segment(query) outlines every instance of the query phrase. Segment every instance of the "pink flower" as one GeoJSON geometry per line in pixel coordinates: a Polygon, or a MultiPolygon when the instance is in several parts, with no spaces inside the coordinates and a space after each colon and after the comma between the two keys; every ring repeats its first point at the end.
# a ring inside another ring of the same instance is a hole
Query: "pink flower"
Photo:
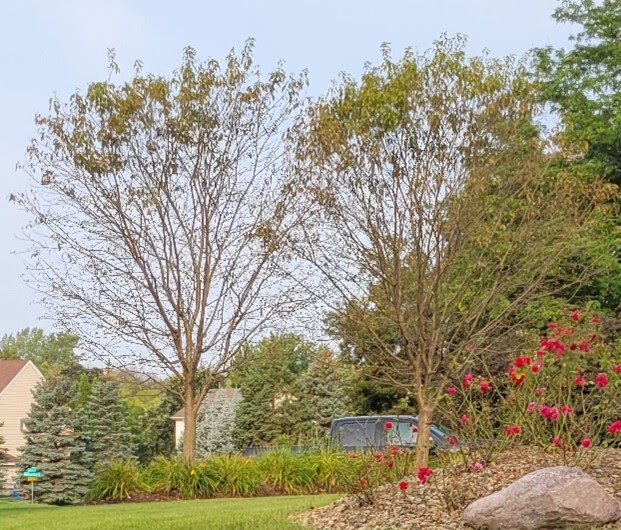
{"type": "Polygon", "coordinates": [[[613,435],[618,433],[621,432],[621,420],[617,420],[615,421],[609,425],[607,429],[608,433],[613,434],[613,435]]]}
{"type": "Polygon", "coordinates": [[[621,364],[618,364],[613,366],[613,371],[617,374],[621,374],[621,364]]]}
{"type": "Polygon", "coordinates": [[[468,421],[468,416],[466,414],[462,414],[460,418],[460,421],[462,425],[466,424],[468,421]]]}
{"type": "Polygon", "coordinates": [[[447,390],[447,393],[452,395],[453,394],[457,393],[457,389],[456,387],[451,385],[452,386],[447,387],[446,392],[447,390]]]}
{"type": "Polygon", "coordinates": [[[462,380],[462,383],[465,388],[469,388],[471,385],[473,381],[474,377],[471,373],[469,373],[465,375],[462,380]]]}
{"type": "Polygon", "coordinates": [[[582,351],[586,352],[589,351],[590,347],[590,345],[586,342],[581,342],[579,345],[579,349],[582,351]]]}
{"type": "Polygon", "coordinates": [[[457,443],[457,438],[453,436],[451,436],[450,438],[449,436],[448,442],[450,446],[455,446],[457,443]]]}
{"type": "Polygon", "coordinates": [[[537,396],[539,396],[545,393],[546,392],[546,388],[544,387],[539,387],[534,389],[534,394],[537,396]]]}
{"type": "Polygon", "coordinates": [[[527,412],[532,413],[534,412],[536,404],[534,403],[536,402],[530,402],[527,407],[527,412]]]}
{"type": "Polygon", "coordinates": [[[492,387],[490,383],[484,380],[479,385],[479,389],[481,393],[485,393],[491,391],[492,389],[492,387]]]}
{"type": "Polygon", "coordinates": [[[409,485],[407,481],[400,481],[398,484],[399,488],[401,491],[405,491],[407,490],[409,485]]]}
{"type": "Polygon", "coordinates": [[[572,312],[570,316],[571,316],[572,320],[576,321],[576,322],[580,320],[581,316],[579,312],[577,311],[573,311],[575,312],[572,312]]]}
{"type": "Polygon", "coordinates": [[[579,387],[584,387],[588,385],[588,381],[584,376],[580,375],[578,375],[574,380],[574,385],[578,386],[579,387]]]}
{"type": "Polygon", "coordinates": [[[559,412],[557,406],[549,407],[541,404],[538,408],[539,411],[542,415],[546,419],[553,421],[557,420],[559,416],[559,412]]]}
{"type": "Polygon", "coordinates": [[[390,449],[390,454],[393,455],[393,456],[398,454],[399,453],[399,449],[397,447],[393,446],[391,446],[390,449]]]}
{"type": "Polygon", "coordinates": [[[600,317],[598,315],[594,315],[591,319],[591,322],[594,323],[599,323],[600,321],[600,317]]]}
{"type": "Polygon", "coordinates": [[[562,405],[560,411],[564,414],[570,414],[573,412],[573,408],[569,406],[565,405],[562,405]]]}
{"type": "Polygon", "coordinates": [[[433,470],[427,467],[420,467],[417,472],[417,477],[423,486],[424,485],[425,485],[429,477],[433,474],[433,470]]]}
{"type": "Polygon", "coordinates": [[[581,446],[585,448],[589,448],[591,444],[591,440],[588,438],[584,438],[581,443],[581,446]]]}
{"type": "Polygon", "coordinates": [[[483,464],[482,463],[477,461],[473,465],[473,469],[475,472],[479,472],[483,470],[484,468],[483,464]]]}
{"type": "Polygon", "coordinates": [[[542,350],[538,350],[536,353],[536,354],[538,357],[542,357],[545,356],[546,352],[542,350]]]}
{"type": "Polygon", "coordinates": [[[594,378],[594,382],[596,386],[600,388],[604,388],[608,386],[609,382],[607,375],[604,373],[598,373],[594,378]]]}
{"type": "Polygon", "coordinates": [[[562,445],[562,441],[561,438],[557,437],[556,436],[553,440],[553,445],[557,447],[560,447],[562,445]]]}
{"type": "Polygon", "coordinates": [[[388,421],[387,420],[384,424],[384,428],[387,429],[392,429],[393,427],[393,426],[392,422],[388,421]]]}

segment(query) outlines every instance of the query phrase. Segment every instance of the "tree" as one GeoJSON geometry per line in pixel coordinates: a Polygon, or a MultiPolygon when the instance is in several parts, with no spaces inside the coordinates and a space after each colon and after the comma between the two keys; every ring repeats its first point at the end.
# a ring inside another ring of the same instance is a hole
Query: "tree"
{"type": "Polygon", "coordinates": [[[333,419],[344,416],[352,412],[352,405],[347,390],[353,380],[353,371],[348,369],[338,360],[330,349],[322,347],[315,355],[308,369],[301,379],[301,398],[304,402],[311,422],[318,427],[320,432],[329,428],[333,419]]]}
{"type": "Polygon", "coordinates": [[[216,389],[211,391],[212,395],[208,394],[200,409],[199,421],[197,425],[197,457],[202,458],[217,453],[231,453],[235,451],[234,434],[237,408],[242,398],[241,392],[236,389],[216,389]]]}
{"type": "Polygon", "coordinates": [[[84,348],[107,364],[144,373],[166,373],[179,377],[184,384],[178,394],[185,404],[184,458],[194,457],[196,416],[202,400],[217,379],[227,373],[238,349],[305,302],[293,294],[296,270],[284,249],[296,235],[296,227],[306,214],[289,181],[286,134],[295,126],[295,117],[303,102],[300,93],[306,83],[305,75],[290,77],[280,67],[263,78],[252,60],[252,43],[248,43],[239,55],[231,51],[222,67],[214,59],[205,64],[196,61],[194,50],[187,48],[181,67],[168,77],[141,74],[139,67],[133,80],[116,86],[112,81],[91,83],[85,94],[75,93],[66,104],[54,98],[49,116],[37,116],[38,134],[30,146],[25,167],[32,179],[28,192],[13,197],[33,218],[26,230],[33,247],[35,284],[60,324],[84,339],[84,348]]]}
{"type": "Polygon", "coordinates": [[[279,438],[285,437],[292,442],[297,441],[306,434],[309,426],[304,420],[307,416],[305,405],[301,400],[300,385],[301,376],[307,369],[316,349],[314,345],[295,335],[273,335],[255,346],[246,348],[240,352],[237,366],[231,377],[231,385],[240,388],[244,400],[238,406],[236,418],[235,440],[238,447],[242,448],[273,443],[279,438]]]}
{"type": "Polygon", "coordinates": [[[0,358],[7,359],[22,359],[31,361],[47,376],[54,372],[72,369],[80,369],[79,358],[75,351],[78,341],[77,337],[67,332],[45,333],[41,328],[26,328],[14,334],[4,335],[0,341],[0,358]]]}
{"type": "Polygon", "coordinates": [[[63,377],[47,378],[35,388],[33,404],[26,420],[27,430],[25,434],[26,443],[20,458],[20,464],[23,469],[34,466],[43,474],[36,487],[38,500],[48,504],[75,504],[82,501],[86,493],[91,476],[86,444],[79,431],[80,423],[77,414],[72,407],[75,396],[75,387],[70,379],[63,377]]]}
{"type": "Polygon", "coordinates": [[[88,449],[90,453],[92,462],[97,466],[119,460],[125,460],[133,457],[133,446],[132,437],[127,420],[125,406],[120,397],[118,383],[99,379],[94,385],[81,416],[81,428],[88,443],[88,449]]]}
{"type": "Polygon", "coordinates": [[[520,64],[481,57],[467,59],[461,40],[441,40],[429,54],[418,56],[408,51],[400,61],[393,61],[387,49],[380,67],[367,67],[359,83],[347,76],[332,96],[320,102],[309,115],[307,131],[299,140],[300,182],[316,200],[318,221],[309,231],[308,245],[298,250],[323,275],[328,286],[324,298],[331,309],[350,321],[349,329],[364,328],[373,347],[365,349],[368,364],[378,367],[377,376],[415,396],[420,421],[417,448],[417,465],[427,465],[431,419],[450,377],[454,377],[476,356],[503,353],[497,347],[505,336],[520,327],[519,309],[562,286],[574,285],[594,271],[584,265],[567,279],[558,263],[579,255],[586,248],[594,207],[573,175],[560,172],[550,175],[546,171],[557,152],[537,125],[537,94],[520,64]],[[384,336],[395,336],[397,340],[383,341],[384,336]]]}
{"type": "MultiPolygon", "coordinates": [[[[1,485],[4,481],[5,477],[5,473],[3,468],[2,465],[6,460],[6,450],[2,447],[5,442],[4,438],[0,435],[0,483],[1,485]]],[[[5,424],[2,422],[0,422],[0,427],[1,427],[5,424]]]]}

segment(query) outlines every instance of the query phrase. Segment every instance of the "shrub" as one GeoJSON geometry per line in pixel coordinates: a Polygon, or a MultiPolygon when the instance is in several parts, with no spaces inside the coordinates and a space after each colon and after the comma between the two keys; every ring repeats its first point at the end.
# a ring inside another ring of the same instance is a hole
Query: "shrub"
{"type": "Polygon", "coordinates": [[[258,492],[261,482],[260,475],[256,463],[252,459],[239,455],[217,455],[203,461],[199,464],[201,475],[209,476],[213,484],[212,492],[216,495],[225,496],[250,496],[254,495],[258,492]]]}
{"type": "Polygon", "coordinates": [[[178,493],[184,498],[192,498],[196,497],[196,490],[191,472],[191,468],[181,459],[177,457],[167,458],[163,456],[157,456],[150,464],[147,469],[147,480],[149,485],[153,490],[162,491],[169,494],[174,492],[178,493]]]}
{"type": "Polygon", "coordinates": [[[344,486],[350,483],[354,480],[358,470],[352,464],[348,454],[341,451],[335,451],[327,448],[318,452],[310,454],[308,457],[316,467],[316,471],[315,484],[317,489],[324,492],[340,492],[344,490],[344,486]]]}
{"type": "Polygon", "coordinates": [[[262,482],[265,486],[272,488],[279,492],[287,494],[294,494],[306,492],[314,492],[316,489],[315,484],[315,480],[317,476],[318,466],[308,454],[298,454],[283,450],[279,450],[271,453],[267,453],[257,458],[256,463],[257,467],[261,474],[262,482]]]}
{"type": "Polygon", "coordinates": [[[92,500],[111,499],[120,500],[128,498],[136,492],[148,490],[148,485],[143,481],[141,470],[133,460],[120,460],[113,461],[97,467],[94,477],[90,485],[86,498],[92,500]]]}

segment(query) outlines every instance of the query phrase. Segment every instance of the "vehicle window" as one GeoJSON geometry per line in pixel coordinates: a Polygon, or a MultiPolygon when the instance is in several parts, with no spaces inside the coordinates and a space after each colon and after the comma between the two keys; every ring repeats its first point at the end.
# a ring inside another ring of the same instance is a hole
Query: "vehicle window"
{"type": "Polygon", "coordinates": [[[386,442],[390,445],[396,445],[407,446],[416,444],[417,434],[413,432],[414,424],[410,422],[400,421],[396,422],[391,430],[387,432],[386,442]]]}
{"type": "Polygon", "coordinates": [[[339,425],[338,436],[338,442],[343,446],[357,447],[362,446],[374,446],[374,435],[376,422],[348,422],[339,425]]]}

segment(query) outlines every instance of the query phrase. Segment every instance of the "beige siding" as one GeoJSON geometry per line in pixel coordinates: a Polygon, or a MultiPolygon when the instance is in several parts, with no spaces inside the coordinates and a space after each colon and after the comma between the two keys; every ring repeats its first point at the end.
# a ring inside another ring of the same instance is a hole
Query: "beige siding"
{"type": "Polygon", "coordinates": [[[4,423],[0,428],[0,434],[5,440],[4,446],[8,451],[9,454],[19,456],[18,449],[23,446],[25,442],[23,434],[21,430],[21,420],[26,418],[33,400],[32,391],[42,378],[41,374],[32,363],[28,363],[16,377],[11,382],[0,395],[0,423],[4,423]]]}

